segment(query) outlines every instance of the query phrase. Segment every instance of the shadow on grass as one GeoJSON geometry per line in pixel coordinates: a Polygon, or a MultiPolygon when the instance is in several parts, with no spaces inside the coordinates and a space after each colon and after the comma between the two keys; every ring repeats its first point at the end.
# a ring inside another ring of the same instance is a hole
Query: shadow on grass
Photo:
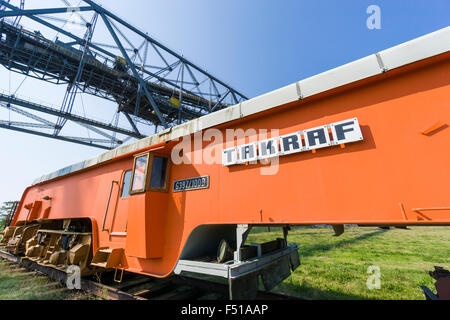
{"type": "MultiPolygon", "coordinates": [[[[320,289],[306,283],[299,284],[291,283],[287,280],[277,288],[277,291],[285,292],[285,293],[299,297],[303,297],[311,299],[322,300],[362,300],[373,299],[366,296],[344,292],[337,290],[329,289],[320,289]]],[[[376,231],[368,233],[351,238],[334,241],[330,243],[310,245],[300,245],[299,253],[301,258],[321,255],[322,253],[336,249],[346,245],[349,245],[361,242],[386,233],[388,230],[381,229],[376,231]]]]}
{"type": "Polygon", "coordinates": [[[301,245],[300,252],[300,257],[306,257],[313,256],[317,254],[317,252],[324,252],[332,250],[342,246],[352,244],[369,239],[376,236],[383,234],[389,230],[385,230],[381,229],[380,230],[365,234],[359,236],[354,238],[349,239],[345,239],[337,242],[325,244],[320,244],[309,247],[306,245],[301,245]]]}
{"type": "Polygon", "coordinates": [[[280,292],[300,298],[310,299],[315,300],[372,300],[376,299],[365,296],[329,289],[320,289],[316,287],[311,286],[307,284],[300,284],[289,283],[289,281],[285,281],[284,283],[277,287],[274,291],[280,292]]]}

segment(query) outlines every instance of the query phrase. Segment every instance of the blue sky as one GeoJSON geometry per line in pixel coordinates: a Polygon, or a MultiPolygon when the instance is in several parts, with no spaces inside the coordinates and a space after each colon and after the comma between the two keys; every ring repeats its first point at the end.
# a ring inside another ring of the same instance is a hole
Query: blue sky
{"type": "MultiPolygon", "coordinates": [[[[310,1],[296,0],[230,0],[224,1],[208,0],[152,0],[100,1],[106,7],[134,25],[147,32],[156,39],[210,72],[220,79],[252,98],[308,77],[448,26],[450,21],[450,0],[411,1],[379,0],[321,0],[310,1]],[[366,26],[366,21],[369,16],[366,12],[369,5],[378,5],[381,10],[381,30],[369,30],[366,26]]],[[[63,167],[99,155],[102,150],[65,143],[0,129],[0,175],[2,179],[0,186],[0,202],[19,199],[23,191],[35,178],[63,167]]],[[[26,80],[18,92],[18,94],[57,105],[62,101],[64,89],[33,80],[26,80]]],[[[13,74],[0,66],[0,90],[15,91],[24,77],[13,74]]],[[[116,108],[111,103],[98,102],[86,97],[85,106],[87,113],[94,107],[103,108],[99,115],[110,121],[107,111],[116,108]]],[[[51,0],[39,0],[40,4],[51,0]]],[[[61,2],[53,1],[60,7],[61,2]]],[[[37,0],[27,0],[36,4],[37,0]]],[[[79,1],[72,0],[75,6],[79,1]]]]}

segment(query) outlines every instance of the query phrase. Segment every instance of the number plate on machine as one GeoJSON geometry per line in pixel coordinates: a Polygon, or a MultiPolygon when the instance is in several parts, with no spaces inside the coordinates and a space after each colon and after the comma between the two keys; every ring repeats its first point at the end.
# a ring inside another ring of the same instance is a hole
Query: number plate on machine
{"type": "Polygon", "coordinates": [[[205,176],[203,177],[192,178],[188,179],[175,181],[173,187],[173,192],[191,191],[193,190],[208,189],[209,187],[210,176],[205,176]]]}

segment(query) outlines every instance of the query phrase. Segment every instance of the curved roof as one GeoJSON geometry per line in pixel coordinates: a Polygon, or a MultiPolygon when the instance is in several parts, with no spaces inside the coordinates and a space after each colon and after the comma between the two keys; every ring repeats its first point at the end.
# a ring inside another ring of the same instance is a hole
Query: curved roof
{"type": "Polygon", "coordinates": [[[152,146],[159,143],[173,140],[222,124],[236,120],[298,100],[306,98],[393,70],[403,66],[442,54],[450,51],[450,26],[391,48],[328,71],[303,80],[244,102],[163,131],[154,135],[105,153],[97,157],[62,169],[34,180],[33,186],[68,174],[94,166],[120,156],[152,146]]]}

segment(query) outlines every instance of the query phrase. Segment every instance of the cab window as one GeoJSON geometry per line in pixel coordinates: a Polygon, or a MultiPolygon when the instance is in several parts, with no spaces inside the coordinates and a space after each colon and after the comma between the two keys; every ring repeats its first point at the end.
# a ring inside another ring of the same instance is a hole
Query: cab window
{"type": "Polygon", "coordinates": [[[167,186],[167,174],[168,162],[168,158],[159,156],[153,156],[152,159],[152,166],[150,182],[150,188],[153,189],[166,190],[167,186]]]}
{"type": "Polygon", "coordinates": [[[139,156],[135,158],[134,167],[132,177],[132,182],[130,192],[130,194],[140,193],[145,192],[146,181],[147,171],[147,166],[149,159],[149,155],[147,154],[145,155],[139,156]]]}
{"type": "Polygon", "coordinates": [[[132,170],[130,170],[125,172],[123,181],[122,188],[121,198],[128,198],[130,195],[130,189],[132,173],[132,170]]]}

